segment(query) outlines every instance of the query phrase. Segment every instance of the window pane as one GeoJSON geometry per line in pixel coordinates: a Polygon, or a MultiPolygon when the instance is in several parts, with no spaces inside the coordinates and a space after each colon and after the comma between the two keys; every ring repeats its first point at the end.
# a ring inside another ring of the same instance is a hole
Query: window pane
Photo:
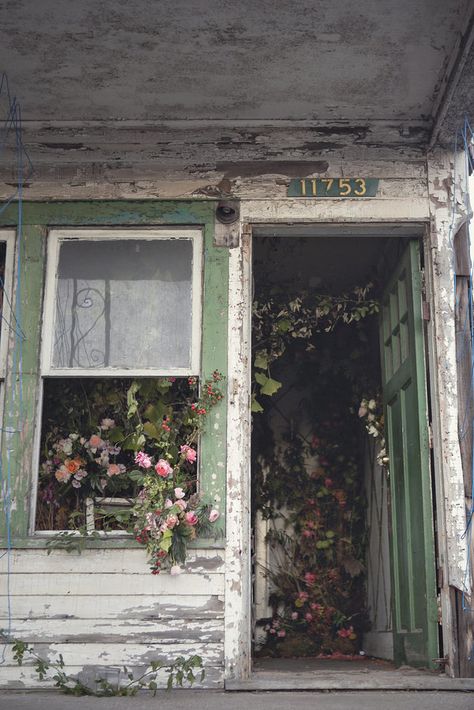
{"type": "Polygon", "coordinates": [[[192,300],[192,262],[193,244],[191,239],[128,239],[112,240],[108,239],[95,241],[79,240],[61,242],[59,256],[53,352],[52,359],[54,368],[191,368],[192,300]]]}

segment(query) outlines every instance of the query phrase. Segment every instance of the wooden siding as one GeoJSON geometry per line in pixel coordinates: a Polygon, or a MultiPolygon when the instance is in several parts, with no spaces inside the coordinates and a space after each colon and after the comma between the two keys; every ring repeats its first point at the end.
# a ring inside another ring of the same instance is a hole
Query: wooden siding
{"type": "MultiPolygon", "coordinates": [[[[221,552],[214,550],[198,550],[191,557],[182,575],[174,576],[164,573],[154,576],[148,572],[144,550],[87,550],[80,555],[57,551],[48,556],[45,550],[17,550],[11,554],[10,596],[11,612],[11,637],[33,645],[37,653],[51,660],[62,652],[69,672],[87,674],[115,673],[117,667],[125,664],[137,670],[155,659],[171,661],[179,655],[200,654],[206,671],[205,687],[221,686],[223,675],[224,607],[224,559],[221,552]]],[[[12,658],[11,647],[7,646],[5,663],[0,674],[0,686],[15,687],[30,687],[38,684],[29,666],[19,668],[12,658]]],[[[0,627],[8,628],[7,556],[0,559],[0,627]]]]}

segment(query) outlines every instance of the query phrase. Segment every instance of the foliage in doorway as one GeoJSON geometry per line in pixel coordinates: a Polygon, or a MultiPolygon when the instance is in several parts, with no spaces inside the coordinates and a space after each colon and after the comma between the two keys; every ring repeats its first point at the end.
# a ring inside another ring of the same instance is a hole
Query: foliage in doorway
{"type": "MultiPolygon", "coordinates": [[[[122,529],[133,533],[138,543],[145,544],[154,574],[167,567],[179,574],[179,565],[185,562],[188,542],[200,534],[209,535],[219,515],[196,489],[197,443],[209,412],[223,398],[218,385],[222,377],[216,370],[210,379],[203,383],[200,390],[197,378],[159,378],[135,380],[79,380],[53,381],[47,385],[43,419],[42,461],[39,481],[37,527],[41,529],[60,529],[68,525],[81,533],[97,535],[96,529],[122,529]],[[91,501],[103,502],[104,508],[95,505],[93,527],[90,531],[86,506],[91,501]],[[110,509],[110,498],[118,494],[123,498],[122,507],[110,509]]],[[[51,544],[68,549],[78,540],[76,534],[63,531],[51,544]]]]}
{"type": "MultiPolygon", "coordinates": [[[[323,318],[320,311],[321,297],[304,295],[304,312],[297,311],[298,324],[293,335],[280,337],[277,323],[281,319],[283,294],[258,302],[254,343],[257,353],[255,368],[258,374],[265,361],[259,354],[264,350],[273,364],[272,375],[283,386],[272,399],[259,399],[268,405],[255,417],[253,438],[254,510],[267,521],[268,531],[267,539],[272,551],[272,563],[264,570],[271,582],[271,617],[262,620],[265,638],[260,654],[291,656],[357,652],[367,621],[365,609],[365,522],[366,500],[363,488],[363,463],[364,431],[358,416],[361,398],[370,402],[378,384],[378,359],[375,316],[379,304],[371,294],[371,285],[353,290],[354,299],[327,297],[323,318]]],[[[295,302],[286,295],[287,303],[295,302]]]]}
{"type": "Polygon", "coordinates": [[[254,301],[252,330],[254,359],[252,402],[252,412],[263,412],[261,395],[272,396],[280,389],[281,383],[271,377],[270,368],[286,351],[294,346],[295,339],[301,341],[308,352],[315,348],[315,335],[332,332],[339,324],[357,323],[366,317],[378,313],[378,301],[369,297],[374,284],[370,282],[362,287],[354,287],[350,292],[339,295],[320,294],[309,292],[303,292],[290,299],[287,292],[273,289],[271,293],[254,301]]]}

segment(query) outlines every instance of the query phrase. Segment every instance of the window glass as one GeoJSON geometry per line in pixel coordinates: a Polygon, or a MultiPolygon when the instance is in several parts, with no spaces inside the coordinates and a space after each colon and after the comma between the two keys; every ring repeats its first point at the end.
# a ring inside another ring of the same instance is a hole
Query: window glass
{"type": "Polygon", "coordinates": [[[109,239],[69,239],[60,241],[55,300],[52,351],[52,369],[148,368],[173,370],[190,369],[192,360],[193,288],[193,239],[109,239]]]}

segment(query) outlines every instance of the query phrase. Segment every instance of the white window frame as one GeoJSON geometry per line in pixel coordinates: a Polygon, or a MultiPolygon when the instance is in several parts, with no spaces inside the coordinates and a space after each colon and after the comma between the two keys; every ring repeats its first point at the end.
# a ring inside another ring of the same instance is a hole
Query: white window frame
{"type": "Polygon", "coordinates": [[[156,228],[129,229],[125,228],[105,229],[72,229],[50,230],[48,237],[48,251],[46,277],[43,328],[43,337],[41,355],[41,374],[45,377],[144,377],[167,376],[198,376],[200,372],[201,347],[202,299],[203,284],[202,271],[202,257],[203,239],[202,230],[198,228],[180,227],[160,227],[156,228]],[[187,368],[168,367],[154,368],[119,368],[115,367],[91,368],[53,368],[54,323],[56,308],[56,294],[57,274],[61,244],[70,241],[103,241],[120,239],[133,240],[191,240],[193,245],[192,270],[192,301],[191,366],[187,368]]]}
{"type": "Polygon", "coordinates": [[[4,297],[2,309],[2,316],[0,324],[0,384],[4,384],[7,371],[7,361],[11,330],[15,328],[14,289],[14,260],[16,233],[14,230],[0,230],[0,242],[6,244],[4,282],[4,297]]]}

